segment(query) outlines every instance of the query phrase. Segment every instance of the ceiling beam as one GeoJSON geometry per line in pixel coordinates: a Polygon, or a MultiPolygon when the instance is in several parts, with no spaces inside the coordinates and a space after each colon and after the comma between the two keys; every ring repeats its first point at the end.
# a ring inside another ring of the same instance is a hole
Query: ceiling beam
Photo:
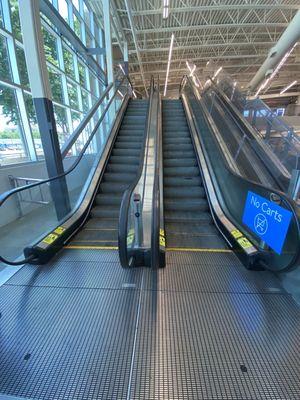
{"type": "Polygon", "coordinates": [[[214,24],[188,25],[184,26],[162,27],[158,27],[147,29],[141,29],[136,31],[137,35],[153,34],[168,33],[172,33],[180,31],[208,30],[215,29],[235,29],[240,28],[247,29],[249,28],[253,30],[255,28],[285,28],[288,26],[288,22],[269,22],[264,22],[249,23],[232,22],[232,23],[214,24]]]}
{"type": "MultiPolygon", "coordinates": [[[[208,54],[206,54],[200,55],[196,57],[192,55],[186,54],[185,54],[184,58],[172,59],[172,64],[176,62],[184,62],[185,60],[194,61],[201,61],[205,64],[207,60],[211,60],[236,59],[258,59],[262,58],[265,59],[266,55],[266,53],[263,53],[259,54],[226,54],[218,56],[212,56],[208,54]]],[[[151,59],[149,60],[143,59],[142,62],[144,65],[151,64],[159,64],[168,63],[164,60],[157,60],[157,58],[155,59],[151,59]]],[[[130,64],[131,66],[138,65],[139,65],[139,63],[131,60],[130,64]]]]}
{"type": "MultiPolygon", "coordinates": [[[[283,98],[281,97],[296,97],[300,96],[300,92],[298,91],[296,92],[286,92],[280,95],[279,93],[275,93],[260,95],[259,98],[262,99],[283,98]]],[[[256,98],[254,97],[256,96],[251,96],[247,98],[251,100],[256,98]]]]}
{"type": "MultiPolygon", "coordinates": [[[[230,69],[247,68],[251,67],[253,68],[260,67],[261,64],[257,63],[259,64],[238,64],[226,65],[222,64],[223,69],[226,70],[230,69]]],[[[149,70],[144,70],[144,74],[146,75],[153,74],[164,74],[166,71],[166,69],[153,69],[149,70]]],[[[180,68],[172,68],[169,73],[174,72],[182,72],[186,71],[188,74],[188,70],[184,62],[184,66],[180,68]]],[[[297,63],[289,64],[285,64],[285,69],[294,66],[296,69],[297,73],[300,65],[300,62],[297,63]]],[[[130,72],[130,76],[133,77],[138,76],[141,74],[138,72],[130,72]]],[[[247,72],[240,71],[238,73],[245,73],[247,72]]],[[[251,74],[251,72],[248,73],[251,74]]],[[[166,61],[165,64],[167,63],[166,61]]]]}
{"type": "MultiPolygon", "coordinates": [[[[252,46],[268,46],[270,47],[276,43],[276,42],[267,41],[265,42],[240,42],[212,43],[200,43],[193,45],[189,45],[175,46],[172,51],[177,51],[193,49],[210,48],[220,48],[234,46],[232,47],[237,47],[241,46],[245,47],[252,46]]],[[[167,52],[169,51],[169,47],[161,47],[157,48],[139,48],[139,51],[143,53],[148,53],[167,52]]],[[[131,54],[136,53],[136,49],[132,49],[128,51],[130,55],[131,54]]]]}
{"type": "MultiPolygon", "coordinates": [[[[222,11],[245,10],[296,10],[300,9],[300,4],[276,4],[278,3],[270,4],[259,4],[248,2],[250,3],[237,5],[238,4],[214,4],[201,6],[183,7],[170,7],[170,13],[188,13],[208,11],[222,11]]],[[[133,10],[133,16],[144,16],[162,14],[163,7],[159,8],[146,10],[133,10]]],[[[118,12],[125,12],[127,11],[119,8],[118,12]]]]}
{"type": "Polygon", "coordinates": [[[133,20],[131,7],[130,0],[125,0],[125,4],[130,25],[132,35],[136,50],[136,54],[138,61],[142,79],[144,87],[147,97],[148,97],[148,92],[144,74],[142,60],[141,61],[141,56],[139,50],[138,40],[137,39],[135,26],[133,20]]]}

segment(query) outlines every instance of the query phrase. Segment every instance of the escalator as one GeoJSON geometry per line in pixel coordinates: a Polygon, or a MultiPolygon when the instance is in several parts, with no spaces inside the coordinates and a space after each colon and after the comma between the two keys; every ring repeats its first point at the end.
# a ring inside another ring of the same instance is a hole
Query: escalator
{"type": "MultiPolygon", "coordinates": [[[[0,212],[3,220],[9,221],[0,228],[0,239],[2,251],[0,259],[3,263],[17,266],[25,263],[36,264],[45,264],[64,247],[75,249],[117,249],[119,237],[119,212],[124,192],[140,177],[144,165],[149,143],[148,137],[153,90],[152,80],[149,100],[134,99],[130,80],[124,75],[114,86],[110,84],[72,134],[61,150],[62,159],[69,167],[60,175],[19,187],[2,194],[0,198],[0,212]],[[11,215],[6,219],[7,209],[11,215]]],[[[153,136],[155,139],[157,129],[153,129],[153,136]]]]}
{"type": "Polygon", "coordinates": [[[135,178],[137,173],[143,148],[148,107],[148,100],[131,99],[127,107],[126,111],[110,156],[92,208],[89,219],[82,229],[73,239],[70,244],[72,247],[89,246],[117,247],[118,243],[118,223],[120,206],[123,193],[135,178]]]}
{"type": "Polygon", "coordinates": [[[213,223],[195,152],[185,114],[181,100],[162,100],[162,106],[163,128],[163,153],[164,187],[164,201],[165,219],[166,241],[167,247],[174,248],[225,248],[226,244],[220,237],[220,235],[213,223]]]}
{"type": "MultiPolygon", "coordinates": [[[[0,321],[1,337],[0,360],[0,398],[67,399],[200,399],[299,399],[299,343],[300,309],[271,271],[247,271],[238,259],[251,261],[248,266],[265,257],[266,267],[276,271],[285,270],[294,265],[299,255],[299,227],[297,216],[293,215],[283,254],[279,255],[261,246],[242,224],[242,212],[247,191],[251,189],[266,197],[271,193],[269,189],[240,177],[230,169],[215,137],[216,132],[204,113],[188,78],[181,86],[181,99],[173,101],[163,100],[161,108],[159,84],[152,83],[148,103],[125,98],[122,102],[102,152],[95,155],[91,179],[85,174],[82,179],[88,190],[77,201],[81,204],[62,220],[54,220],[50,231],[58,233],[57,223],[62,229],[62,243],[69,244],[47,263],[36,265],[25,264],[0,287],[0,321]],[[158,269],[164,264],[157,261],[164,250],[164,229],[167,238],[166,268],[158,269]],[[87,248],[77,239],[92,234],[88,230],[94,224],[100,229],[87,238],[87,248]],[[69,245],[70,229],[74,224],[80,230],[69,245]],[[116,246],[115,228],[119,216],[118,241],[120,263],[116,246]],[[253,239],[252,247],[243,247],[239,243],[246,243],[253,239]],[[79,220],[76,213],[85,205],[79,220]],[[138,124],[131,124],[133,113],[138,124]],[[147,265],[153,268],[128,268],[147,265]],[[104,245],[96,247],[94,240],[104,245]]],[[[276,192],[283,207],[293,212],[293,205],[281,192],[276,192]]],[[[75,165],[76,170],[84,160],[88,164],[93,154],[89,154],[75,165]]],[[[78,172],[73,179],[66,180],[69,185],[80,178],[78,172]]],[[[39,209],[49,211],[49,205],[39,205],[39,209]]],[[[40,226],[44,235],[50,226],[40,226]]],[[[56,245],[52,252],[60,250],[61,245],[56,245]]],[[[20,225],[25,218],[16,220],[20,225]]]]}
{"type": "MultiPolygon", "coordinates": [[[[171,247],[183,247],[214,249],[228,248],[234,250],[247,268],[255,269],[260,268],[276,271],[287,271],[297,267],[300,259],[300,216],[298,207],[282,191],[243,176],[238,169],[239,164],[232,156],[220,132],[223,127],[217,119],[217,115],[212,116],[208,111],[196,87],[191,79],[184,77],[180,87],[180,100],[164,103],[164,177],[167,244],[171,247]],[[282,215],[286,215],[286,229],[282,223],[282,215]],[[282,214],[278,222],[274,216],[276,212],[282,214]],[[222,235],[225,240],[218,237],[217,231],[222,235]],[[281,239],[282,246],[277,246],[281,239]],[[210,222],[215,223],[211,229],[210,222]]],[[[271,172],[266,170],[266,174],[271,172]]]]}
{"type": "MultiPolygon", "coordinates": [[[[219,85],[213,84],[208,91],[204,94],[202,98],[217,126],[221,135],[228,146],[229,150],[238,163],[239,169],[242,176],[283,192],[288,193],[290,173],[280,158],[275,154],[274,150],[250,124],[244,117],[234,101],[230,100],[219,85]]],[[[283,144],[284,149],[289,145],[288,140],[283,144]]]]}

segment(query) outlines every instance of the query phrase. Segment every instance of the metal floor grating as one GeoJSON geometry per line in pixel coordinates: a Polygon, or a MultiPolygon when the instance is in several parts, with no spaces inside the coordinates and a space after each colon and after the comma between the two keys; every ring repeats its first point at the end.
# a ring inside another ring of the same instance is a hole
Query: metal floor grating
{"type": "Polygon", "coordinates": [[[300,387],[299,342],[298,338],[300,313],[298,308],[288,296],[278,295],[217,294],[160,292],[144,292],[131,389],[131,399],[239,399],[300,399],[300,387]]]}
{"type": "Polygon", "coordinates": [[[291,400],[300,398],[300,347],[299,343],[300,321],[300,308],[283,289],[279,281],[272,273],[265,271],[254,272],[246,270],[233,253],[187,252],[166,252],[167,267],[156,272],[146,269],[122,270],[118,262],[117,251],[77,250],[66,249],[46,266],[26,266],[19,270],[0,290],[0,393],[32,399],[96,400],[101,399],[217,400],[221,399],[240,400],[291,400]]]}

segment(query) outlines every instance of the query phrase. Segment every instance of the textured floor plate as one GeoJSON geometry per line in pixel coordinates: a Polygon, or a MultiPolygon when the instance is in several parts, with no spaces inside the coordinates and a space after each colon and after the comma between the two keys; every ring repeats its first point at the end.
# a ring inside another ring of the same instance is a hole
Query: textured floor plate
{"type": "Polygon", "coordinates": [[[57,255],[56,259],[60,259],[62,261],[72,262],[75,261],[87,262],[92,261],[106,263],[119,263],[119,258],[118,251],[114,250],[94,250],[88,249],[84,250],[80,249],[69,249],[65,248],[57,255]]]}
{"type": "Polygon", "coordinates": [[[43,265],[39,266],[35,265],[26,265],[9,280],[7,284],[14,285],[40,286],[47,287],[88,288],[118,289],[127,288],[139,288],[142,274],[142,269],[128,270],[122,269],[119,263],[114,262],[108,263],[92,261],[82,263],[78,261],[69,262],[57,260],[51,264],[43,265]]]}
{"type": "Polygon", "coordinates": [[[0,368],[0,393],[37,399],[126,399],[134,339],[134,333],[139,291],[133,290],[117,290],[71,289],[16,287],[3,285],[0,290],[1,326],[0,368]]]}
{"type": "Polygon", "coordinates": [[[242,266],[239,260],[236,255],[232,252],[221,253],[199,252],[200,253],[195,252],[175,251],[166,251],[166,259],[167,265],[173,264],[180,265],[196,265],[200,266],[205,265],[213,265],[230,266],[233,264],[237,264],[242,266]]]}
{"type": "Polygon", "coordinates": [[[225,253],[170,251],[166,252],[167,268],[155,272],[148,269],[124,270],[120,266],[117,251],[105,250],[66,250],[59,254],[48,266],[23,266],[0,290],[0,393],[39,400],[112,400],[116,399],[161,400],[292,400],[300,398],[300,368],[299,355],[300,309],[283,289],[275,276],[267,271],[255,272],[247,271],[232,252],[225,253]]]}
{"type": "Polygon", "coordinates": [[[222,400],[227,399],[245,400],[262,399],[298,400],[300,396],[299,332],[300,328],[300,311],[290,297],[285,295],[270,295],[202,293],[182,293],[149,291],[144,293],[142,304],[131,390],[131,399],[196,399],[222,400]]]}
{"type": "Polygon", "coordinates": [[[166,269],[161,269],[156,272],[149,270],[145,270],[144,288],[152,290],[158,290],[196,292],[252,293],[285,293],[278,279],[271,273],[267,271],[262,271],[256,272],[245,269],[238,260],[230,265],[222,265],[222,255],[218,254],[210,254],[216,263],[198,265],[194,264],[189,265],[184,263],[168,265],[166,269]]]}

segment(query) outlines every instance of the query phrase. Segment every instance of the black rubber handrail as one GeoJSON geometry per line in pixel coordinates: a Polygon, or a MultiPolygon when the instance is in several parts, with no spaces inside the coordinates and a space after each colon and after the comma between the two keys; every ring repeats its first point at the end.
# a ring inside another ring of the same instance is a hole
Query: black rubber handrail
{"type": "Polygon", "coordinates": [[[128,215],[130,206],[130,200],[134,190],[140,179],[142,174],[143,168],[145,161],[145,155],[148,152],[145,152],[145,148],[151,121],[150,116],[154,91],[154,78],[155,77],[151,76],[150,89],[150,93],[148,106],[147,115],[145,126],[145,131],[141,149],[142,149],[140,156],[138,171],[134,180],[125,191],[122,198],[120,209],[118,231],[118,242],[119,256],[121,264],[123,268],[128,268],[134,266],[129,261],[128,257],[127,244],[128,219],[128,215]]]}
{"type": "MultiPolygon", "coordinates": [[[[90,121],[105,99],[109,94],[110,91],[113,87],[113,83],[112,83],[107,86],[105,90],[102,94],[101,96],[95,103],[79,124],[77,128],[75,129],[73,133],[64,144],[61,151],[62,158],[65,158],[71,148],[90,121]]],[[[116,83],[117,82],[120,75],[121,75],[121,70],[117,75],[115,79],[116,83]]],[[[131,87],[132,87],[131,81],[130,80],[128,76],[126,76],[126,78],[128,81],[131,87]]],[[[120,83],[121,83],[125,80],[125,76],[123,75],[120,83]]]]}
{"type": "MultiPolygon", "coordinates": [[[[0,207],[13,195],[39,186],[45,184],[50,183],[54,181],[65,177],[73,171],[77,166],[81,160],[85,152],[89,146],[93,138],[105,116],[107,112],[119,89],[123,83],[126,78],[128,80],[125,75],[122,80],[116,88],[114,93],[107,104],[105,109],[101,116],[95,125],[87,141],[83,147],[76,160],[68,170],[63,173],[53,177],[42,180],[38,182],[27,185],[21,187],[15,188],[0,195],[0,207]]],[[[0,255],[0,261],[7,264],[15,266],[30,262],[34,259],[34,256],[30,256],[23,259],[19,261],[10,261],[6,259],[0,255]]]]}
{"type": "Polygon", "coordinates": [[[161,176],[162,172],[161,163],[162,130],[161,123],[161,106],[160,91],[159,76],[158,79],[158,96],[159,96],[157,108],[158,127],[156,140],[155,153],[154,185],[153,186],[152,212],[151,235],[151,267],[156,269],[162,266],[161,263],[160,235],[161,223],[163,219],[163,204],[161,204],[161,191],[163,190],[161,187],[161,176]]]}
{"type": "MultiPolygon", "coordinates": [[[[224,168],[226,168],[230,174],[234,176],[238,179],[244,182],[249,183],[249,185],[255,186],[261,188],[266,191],[273,193],[283,200],[284,205],[289,209],[290,209],[292,213],[296,223],[297,231],[297,237],[296,243],[300,244],[300,218],[298,208],[295,202],[289,199],[284,193],[280,191],[275,189],[271,189],[261,184],[248,179],[241,176],[231,169],[226,160],[221,150],[220,154],[224,161],[224,168]]],[[[292,269],[296,266],[300,259],[300,246],[299,244],[293,258],[289,264],[284,268],[279,271],[281,272],[286,272],[292,269]]],[[[196,99],[197,99],[197,102],[200,102],[198,96],[199,94],[193,83],[188,76],[185,76],[183,80],[186,79],[192,89],[196,99]]],[[[180,94],[182,92],[183,86],[181,82],[180,90],[180,94]]],[[[207,119],[205,114],[204,116],[206,120],[207,119]]],[[[207,121],[207,122],[209,126],[209,121],[207,121]]]]}
{"type": "MultiPolygon", "coordinates": [[[[238,110],[233,110],[235,109],[230,110],[229,107],[231,107],[229,98],[227,97],[225,93],[220,90],[217,85],[213,81],[214,92],[218,99],[221,101],[225,108],[225,112],[227,112],[232,118],[236,125],[240,130],[247,138],[257,140],[256,136],[251,130],[255,130],[251,125],[249,126],[242,120],[243,116],[238,114],[238,110]]],[[[287,180],[289,178],[284,175],[282,171],[280,171],[282,181],[272,174],[274,173],[270,170],[269,163],[274,165],[274,162],[266,152],[266,154],[268,161],[267,163],[263,156],[262,158],[259,153],[256,153],[259,158],[273,178],[276,183],[281,190],[285,190],[284,189],[282,182],[287,180]]],[[[280,169],[276,166],[275,164],[275,168],[280,169]]],[[[276,158],[277,156],[273,153],[276,158]]],[[[279,158],[278,161],[281,162],[279,158]]]]}

